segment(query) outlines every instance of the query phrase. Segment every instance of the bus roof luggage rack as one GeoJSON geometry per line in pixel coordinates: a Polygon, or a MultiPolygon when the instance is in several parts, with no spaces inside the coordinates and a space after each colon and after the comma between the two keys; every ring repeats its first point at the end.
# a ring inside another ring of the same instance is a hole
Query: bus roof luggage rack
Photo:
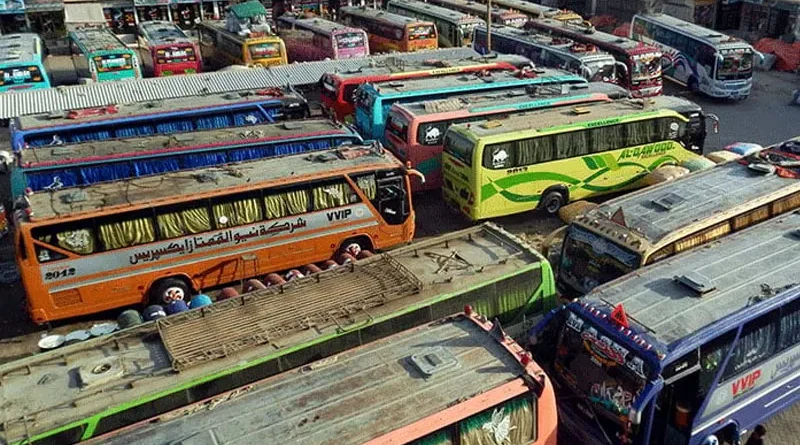
{"type": "Polygon", "coordinates": [[[674,277],[674,280],[678,283],[694,291],[701,296],[716,289],[716,287],[712,280],[698,273],[690,272],[674,277]]]}

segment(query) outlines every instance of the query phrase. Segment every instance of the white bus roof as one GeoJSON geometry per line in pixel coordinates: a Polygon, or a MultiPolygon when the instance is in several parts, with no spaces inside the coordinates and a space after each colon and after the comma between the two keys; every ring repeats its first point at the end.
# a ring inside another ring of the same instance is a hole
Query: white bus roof
{"type": "Polygon", "coordinates": [[[457,23],[458,24],[483,24],[486,22],[481,18],[421,1],[413,0],[390,0],[388,4],[387,8],[395,5],[400,8],[406,8],[412,11],[418,11],[430,16],[430,17],[457,23]]]}
{"type": "Polygon", "coordinates": [[[639,14],[634,17],[634,22],[638,16],[645,20],[660,24],[666,27],[696,38],[720,49],[743,48],[743,47],[752,48],[750,44],[738,38],[724,34],[719,31],[709,29],[696,24],[679,19],[669,15],[661,13],[662,14],[639,14]]]}
{"type": "MultiPolygon", "coordinates": [[[[579,60],[583,63],[588,63],[595,60],[603,59],[614,60],[613,55],[596,47],[594,49],[588,48],[586,44],[581,43],[565,37],[560,37],[529,30],[522,29],[504,25],[496,24],[492,24],[492,36],[501,36],[523,42],[529,43],[546,49],[547,51],[563,55],[563,56],[579,60]]],[[[480,28],[485,31],[485,26],[480,28]]]]}
{"type": "Polygon", "coordinates": [[[36,61],[42,57],[41,50],[41,40],[38,35],[31,33],[21,33],[17,34],[0,35],[0,64],[7,64],[12,65],[18,63],[28,63],[36,61]]]}
{"type": "Polygon", "coordinates": [[[612,308],[622,304],[630,322],[640,325],[646,334],[667,347],[679,344],[682,340],[727,317],[744,311],[754,303],[770,298],[793,286],[797,286],[800,267],[800,214],[795,213],[780,217],[662,261],[598,287],[582,298],[581,302],[596,307],[602,305],[612,308]]]}
{"type": "Polygon", "coordinates": [[[540,19],[532,19],[528,22],[529,26],[541,30],[549,28],[558,29],[577,34],[583,35],[588,40],[616,47],[626,51],[636,52],[637,49],[641,50],[648,49],[652,52],[661,52],[656,47],[650,46],[642,42],[636,41],[627,37],[614,35],[600,31],[588,26],[549,18],[542,18],[540,19]]]}
{"type": "Polygon", "coordinates": [[[191,41],[181,29],[171,22],[163,21],[148,21],[142,22],[138,25],[140,33],[148,40],[150,44],[157,45],[176,43],[191,43],[191,41]]]}

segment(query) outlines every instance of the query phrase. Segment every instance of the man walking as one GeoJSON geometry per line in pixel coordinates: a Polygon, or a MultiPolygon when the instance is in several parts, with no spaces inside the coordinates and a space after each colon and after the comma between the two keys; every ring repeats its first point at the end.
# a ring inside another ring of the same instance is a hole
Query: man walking
{"type": "Polygon", "coordinates": [[[766,428],[762,425],[758,424],[755,428],[753,432],[746,443],[746,445],[764,445],[764,441],[763,438],[766,434],[766,428]]]}

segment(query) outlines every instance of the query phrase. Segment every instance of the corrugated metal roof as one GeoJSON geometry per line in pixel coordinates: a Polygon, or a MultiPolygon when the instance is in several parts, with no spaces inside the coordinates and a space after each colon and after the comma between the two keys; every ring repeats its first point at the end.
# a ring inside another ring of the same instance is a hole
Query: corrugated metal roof
{"type": "Polygon", "coordinates": [[[325,72],[355,69],[368,64],[370,60],[379,60],[392,57],[410,61],[432,59],[444,60],[477,56],[477,52],[469,48],[450,48],[440,50],[375,56],[369,58],[323,61],[273,67],[269,69],[258,69],[123,81],[73,86],[67,86],[50,89],[18,92],[0,95],[0,119],[11,119],[19,116],[83,108],[89,108],[117,104],[141,102],[207,94],[259,89],[275,86],[315,84],[325,72]]]}

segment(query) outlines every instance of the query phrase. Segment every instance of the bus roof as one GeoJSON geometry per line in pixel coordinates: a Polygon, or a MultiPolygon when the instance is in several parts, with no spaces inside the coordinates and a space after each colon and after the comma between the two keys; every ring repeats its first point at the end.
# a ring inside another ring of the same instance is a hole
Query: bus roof
{"type": "Polygon", "coordinates": [[[526,0],[501,0],[496,3],[504,7],[526,12],[534,12],[543,17],[550,17],[557,16],[563,12],[559,9],[534,3],[526,0]]]}
{"type": "Polygon", "coordinates": [[[154,115],[185,110],[195,110],[203,108],[207,108],[245,104],[249,102],[260,102],[271,99],[300,104],[305,103],[305,99],[299,94],[289,89],[282,89],[279,96],[264,95],[260,90],[247,90],[230,93],[195,96],[189,100],[185,98],[124,104],[116,106],[116,112],[107,114],[101,113],[93,115],[83,116],[77,119],[69,118],[69,114],[65,112],[45,113],[19,117],[15,123],[16,130],[24,131],[39,128],[73,125],[79,125],[90,122],[119,119],[143,115],[154,115]]]}
{"type": "Polygon", "coordinates": [[[595,307],[614,308],[621,303],[630,321],[641,327],[644,334],[671,350],[686,339],[714,324],[727,328],[726,318],[740,314],[755,303],[774,296],[787,288],[798,285],[797,271],[800,267],[800,239],[796,233],[800,224],[800,214],[795,213],[779,217],[657,263],[594,289],[580,302],[595,307]]]}
{"type": "Polygon", "coordinates": [[[596,30],[594,27],[547,18],[540,19],[532,19],[528,22],[527,27],[541,30],[550,29],[562,30],[568,33],[579,35],[583,40],[594,42],[605,47],[614,47],[631,54],[635,54],[661,52],[658,48],[646,44],[626,37],[611,34],[596,30]]]}
{"type": "MultiPolygon", "coordinates": [[[[344,146],[339,148],[306,154],[301,154],[191,170],[187,170],[103,183],[98,183],[83,187],[64,188],[53,192],[36,193],[29,198],[32,211],[31,221],[40,221],[55,218],[70,218],[111,208],[167,202],[192,195],[223,193],[226,189],[242,187],[317,174],[323,174],[350,169],[370,168],[375,169],[402,167],[401,163],[388,152],[360,146],[344,146]]],[[[283,123],[288,126],[293,123],[283,123]]]]}
{"type": "Polygon", "coordinates": [[[180,443],[190,438],[195,441],[205,438],[210,443],[230,444],[245,440],[258,443],[359,445],[441,412],[451,406],[519,378],[525,371],[516,354],[500,342],[477,320],[462,315],[403,332],[339,354],[335,362],[328,361],[275,376],[213,411],[203,410],[165,422],[156,423],[113,438],[105,444],[121,444],[180,443]],[[434,377],[423,371],[429,368],[426,360],[440,361],[434,377]],[[416,365],[415,357],[424,362],[416,365]],[[312,417],[319,420],[305,421],[312,417]]]}
{"type": "Polygon", "coordinates": [[[29,148],[22,151],[22,165],[28,168],[46,165],[60,164],[89,163],[93,161],[124,160],[149,155],[179,152],[195,149],[199,150],[210,147],[235,147],[260,141],[289,139],[312,135],[318,136],[355,135],[355,132],[346,127],[324,119],[312,119],[299,121],[217,129],[184,133],[151,135],[137,138],[101,140],[54,147],[29,148]]]}
{"type": "MultiPolygon", "coordinates": [[[[229,31],[226,27],[226,22],[222,20],[204,20],[198,23],[200,26],[204,26],[212,29],[217,32],[221,33],[228,37],[241,43],[251,40],[259,40],[271,42],[276,42],[282,40],[277,34],[258,33],[243,35],[229,31]]],[[[247,2],[250,3],[258,3],[256,2],[247,2]]]]}
{"type": "Polygon", "coordinates": [[[85,49],[85,51],[92,53],[106,51],[132,51],[112,32],[106,28],[80,28],[70,32],[70,37],[85,49]]]}
{"type": "Polygon", "coordinates": [[[359,78],[367,76],[396,75],[413,72],[429,70],[445,70],[449,68],[458,68],[486,64],[506,62],[517,67],[530,65],[531,61],[527,57],[511,54],[499,54],[491,56],[476,55],[464,57],[458,57],[447,59],[419,59],[406,62],[401,59],[384,58],[378,63],[363,63],[363,65],[351,70],[331,73],[342,79],[351,78],[359,78]]]}
{"type": "Polygon", "coordinates": [[[617,85],[603,82],[592,82],[585,84],[567,84],[545,85],[526,88],[517,88],[506,90],[475,93],[439,100],[432,100],[392,105],[410,116],[421,117],[440,114],[447,111],[468,110],[476,113],[490,109],[500,109],[524,106],[538,101],[550,99],[560,99],[567,100],[595,95],[599,97],[604,95],[611,99],[618,99],[631,97],[629,91],[617,85]]]}
{"type": "MultiPolygon", "coordinates": [[[[586,47],[589,46],[568,38],[550,35],[539,32],[498,24],[492,24],[492,31],[493,36],[499,35],[525,42],[547,47],[548,51],[559,53],[572,58],[581,60],[583,62],[589,62],[594,59],[614,59],[611,54],[596,48],[586,47]]],[[[485,25],[480,28],[485,32],[485,25]]]]}
{"type": "Polygon", "coordinates": [[[172,22],[162,21],[145,21],[138,25],[140,33],[146,37],[150,44],[155,45],[159,45],[177,43],[191,43],[191,41],[181,29],[172,22]]]}
{"type": "Polygon", "coordinates": [[[364,31],[358,28],[349,27],[343,24],[315,17],[311,18],[304,18],[286,15],[279,17],[279,21],[291,26],[294,26],[298,28],[319,32],[326,35],[330,35],[334,31],[355,32],[364,33],[364,31]]]}
{"type": "Polygon", "coordinates": [[[415,24],[431,24],[431,22],[421,20],[389,12],[384,10],[364,7],[365,6],[350,6],[346,7],[341,7],[339,10],[341,15],[345,15],[345,14],[372,19],[395,25],[398,24],[404,25],[415,24]]]}
{"type": "Polygon", "coordinates": [[[472,133],[475,138],[489,137],[510,132],[523,131],[536,131],[564,125],[576,124],[604,119],[622,118],[629,115],[656,112],[666,109],[680,112],[683,107],[698,106],[687,100],[671,96],[655,96],[644,101],[640,99],[622,99],[615,101],[580,105],[579,107],[564,109],[548,109],[517,114],[513,114],[506,118],[501,120],[490,119],[469,124],[455,124],[449,128],[458,128],[468,133],[472,133]],[[581,108],[580,113],[574,108],[581,108]]]}
{"type": "MultiPolygon", "coordinates": [[[[485,17],[487,5],[476,1],[468,0],[437,0],[437,4],[447,4],[455,6],[453,7],[467,8],[475,12],[480,17],[485,17]]],[[[508,9],[499,7],[495,5],[492,5],[492,12],[493,16],[502,17],[523,17],[527,19],[529,17],[522,13],[508,9]]]]}
{"type": "Polygon", "coordinates": [[[11,64],[37,62],[41,60],[42,56],[41,40],[37,34],[29,33],[20,33],[18,34],[9,34],[0,36],[0,64],[11,64]]]}
{"type": "Polygon", "coordinates": [[[678,179],[642,189],[605,202],[576,220],[579,224],[599,224],[617,242],[637,251],[644,252],[653,247],[667,244],[688,234],[701,222],[707,222],[709,227],[749,208],[755,208],[780,196],[800,190],[800,180],[785,178],[775,175],[766,175],[755,172],[740,162],[729,162],[704,171],[694,173],[678,179]],[[612,214],[620,209],[624,213],[625,227],[611,221],[612,214]]]}
{"type": "Polygon", "coordinates": [[[453,21],[459,24],[481,24],[485,23],[483,19],[464,13],[458,11],[452,10],[422,1],[414,0],[390,0],[388,5],[395,4],[413,11],[420,11],[432,17],[444,20],[453,21]]]}
{"type": "Polygon", "coordinates": [[[667,14],[660,13],[658,14],[637,14],[637,16],[649,21],[655,22],[672,29],[694,37],[704,42],[720,49],[745,48],[752,48],[750,44],[738,38],[724,34],[719,31],[709,29],[696,24],[679,19],[667,14]]]}
{"type": "MultiPolygon", "coordinates": [[[[201,315],[200,310],[187,312],[5,364],[0,365],[4,391],[0,391],[0,419],[6,428],[0,430],[0,439],[12,444],[29,434],[35,435],[106,410],[113,405],[127,403],[177,387],[279,353],[288,354],[296,347],[322,341],[314,353],[295,355],[290,359],[297,366],[305,365],[301,358],[330,355],[330,345],[325,339],[336,336],[343,327],[369,326],[404,313],[411,307],[430,306],[446,295],[466,293],[467,297],[423,311],[419,325],[451,314],[478,297],[468,291],[505,278],[529,279],[531,273],[540,274],[546,260],[523,241],[490,222],[422,241],[362,260],[348,267],[342,267],[246,294],[241,298],[217,302],[201,315]],[[110,380],[98,382],[100,391],[89,391],[74,384],[79,368],[91,369],[111,356],[138,366],[123,368],[124,372],[110,380]],[[78,401],[68,409],[55,409],[78,401]],[[183,341],[201,336],[203,341],[183,341]],[[353,312],[350,308],[357,306],[363,310],[353,312]],[[459,254],[448,261],[453,251],[459,254]],[[306,329],[311,322],[315,329],[306,329]]],[[[288,363],[270,365],[273,374],[288,363]]],[[[372,329],[376,336],[385,329],[372,329]]]]}
{"type": "Polygon", "coordinates": [[[460,74],[398,80],[390,80],[364,85],[373,87],[381,97],[401,96],[418,91],[422,91],[458,87],[464,87],[507,82],[516,82],[523,86],[526,82],[531,84],[535,83],[536,79],[556,79],[564,82],[585,83],[585,79],[577,75],[561,70],[546,68],[536,68],[536,76],[532,78],[525,77],[515,72],[492,72],[487,76],[482,77],[474,74],[460,74]]]}

